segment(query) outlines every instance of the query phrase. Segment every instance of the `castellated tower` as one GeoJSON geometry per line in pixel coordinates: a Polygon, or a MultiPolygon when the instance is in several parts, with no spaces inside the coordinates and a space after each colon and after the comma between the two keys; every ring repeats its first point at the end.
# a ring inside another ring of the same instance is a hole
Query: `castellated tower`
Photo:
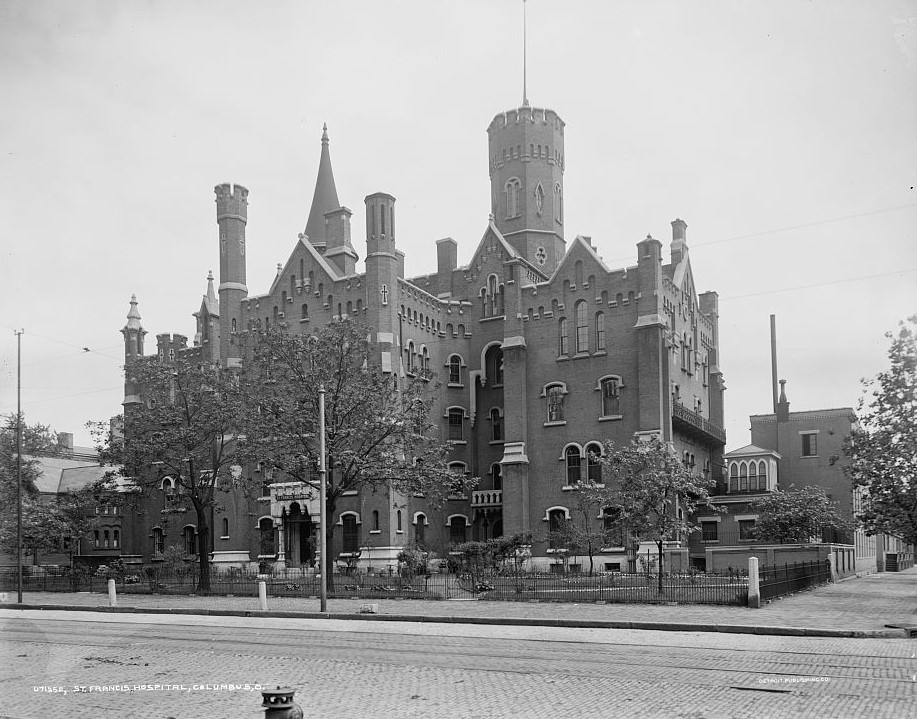
{"type": "Polygon", "coordinates": [[[528,261],[548,274],[552,273],[565,254],[563,222],[564,123],[553,110],[525,106],[496,115],[488,128],[489,144],[489,169],[491,181],[492,211],[496,226],[503,235],[528,261]]]}
{"type": "Polygon", "coordinates": [[[247,220],[247,189],[238,184],[233,187],[229,182],[215,186],[217,217],[219,229],[220,263],[219,289],[221,331],[220,336],[220,362],[223,367],[241,367],[241,355],[239,345],[233,339],[235,333],[241,331],[241,303],[248,293],[246,284],[245,231],[247,220]]]}
{"type": "Polygon", "coordinates": [[[367,253],[365,262],[367,297],[367,323],[376,330],[376,339],[380,352],[380,365],[385,372],[399,371],[393,364],[393,350],[396,358],[399,351],[395,341],[395,332],[397,325],[396,300],[398,293],[399,259],[395,244],[394,208],[395,198],[382,192],[365,197],[366,219],[367,253]]]}

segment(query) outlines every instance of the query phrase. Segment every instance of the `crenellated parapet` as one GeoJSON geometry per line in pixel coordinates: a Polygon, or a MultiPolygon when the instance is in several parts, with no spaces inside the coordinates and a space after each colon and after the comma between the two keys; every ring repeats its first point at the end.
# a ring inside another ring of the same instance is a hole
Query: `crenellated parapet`
{"type": "Polygon", "coordinates": [[[218,221],[229,218],[236,219],[247,222],[248,189],[238,184],[224,183],[215,186],[214,191],[216,196],[217,216],[218,221]]]}

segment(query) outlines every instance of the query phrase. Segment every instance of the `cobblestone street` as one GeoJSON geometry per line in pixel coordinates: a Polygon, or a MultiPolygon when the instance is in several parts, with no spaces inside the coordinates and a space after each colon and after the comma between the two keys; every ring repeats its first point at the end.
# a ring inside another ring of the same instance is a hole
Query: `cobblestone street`
{"type": "Polygon", "coordinates": [[[899,717],[908,715],[917,696],[915,642],[901,639],[851,639],[749,636],[725,634],[390,622],[379,623],[250,617],[159,616],[0,610],[0,635],[13,661],[4,663],[2,678],[2,716],[20,719],[51,716],[136,717],[259,717],[260,693],[225,687],[257,683],[294,686],[307,716],[418,717],[449,715],[459,717],[760,717],[764,716],[899,717]],[[74,687],[117,687],[127,691],[75,691],[74,687]],[[49,693],[41,688],[59,687],[69,693],[49,693]]]}

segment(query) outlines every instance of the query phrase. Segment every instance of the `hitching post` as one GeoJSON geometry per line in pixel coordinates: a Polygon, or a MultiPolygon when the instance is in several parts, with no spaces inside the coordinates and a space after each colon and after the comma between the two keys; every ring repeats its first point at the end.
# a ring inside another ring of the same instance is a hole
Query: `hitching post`
{"type": "Polygon", "coordinates": [[[748,561],[748,601],[747,606],[750,608],[760,608],[760,593],[758,567],[758,557],[751,556],[748,561]]]}
{"type": "Polygon", "coordinates": [[[117,607],[116,584],[114,579],[108,579],[108,589],[109,603],[110,607],[117,607]]]}
{"type": "Polygon", "coordinates": [[[262,611],[267,611],[266,583],[263,579],[258,583],[259,597],[259,606],[262,611]]]}

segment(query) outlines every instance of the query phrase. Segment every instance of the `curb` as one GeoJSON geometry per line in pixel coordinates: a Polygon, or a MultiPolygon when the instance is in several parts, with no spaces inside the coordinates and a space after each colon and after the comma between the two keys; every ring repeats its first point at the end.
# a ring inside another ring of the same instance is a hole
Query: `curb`
{"type": "Polygon", "coordinates": [[[0,605],[0,609],[51,611],[83,611],[115,614],[120,613],[129,614],[226,616],[307,619],[328,619],[358,621],[431,623],[512,626],[537,626],[567,628],[614,629],[691,632],[714,632],[740,634],[834,638],[909,638],[910,632],[903,628],[875,630],[851,630],[747,625],[697,624],[673,622],[639,622],[567,619],[477,617],[359,614],[279,611],[199,609],[185,608],[156,608],[26,604],[11,603],[0,605]]]}

